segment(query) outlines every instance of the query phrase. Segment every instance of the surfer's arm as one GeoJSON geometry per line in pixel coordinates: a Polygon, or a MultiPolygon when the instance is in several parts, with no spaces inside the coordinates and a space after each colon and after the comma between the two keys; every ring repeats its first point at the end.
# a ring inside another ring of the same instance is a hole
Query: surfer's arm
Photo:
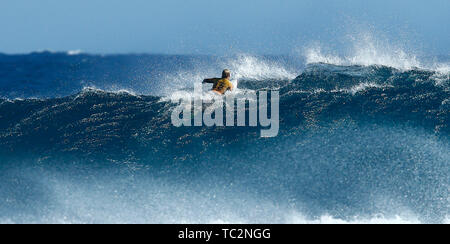
{"type": "Polygon", "coordinates": [[[219,79],[217,78],[211,78],[209,79],[204,79],[202,83],[213,83],[217,80],[219,79]]]}

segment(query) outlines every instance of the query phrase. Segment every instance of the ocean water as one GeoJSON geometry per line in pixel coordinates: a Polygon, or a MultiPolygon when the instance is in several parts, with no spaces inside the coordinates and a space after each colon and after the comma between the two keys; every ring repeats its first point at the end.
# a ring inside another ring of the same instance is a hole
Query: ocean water
{"type": "Polygon", "coordinates": [[[450,174],[450,98],[449,57],[418,58],[401,51],[366,46],[347,56],[328,55],[316,47],[306,50],[305,56],[259,56],[244,54],[226,57],[182,55],[94,55],[77,52],[58,53],[42,52],[19,55],[0,55],[0,223],[448,223],[450,174]],[[261,138],[256,127],[172,127],[170,113],[177,106],[168,98],[182,96],[204,78],[220,75],[223,68],[231,68],[237,91],[276,89],[280,91],[280,134],[273,138],[261,138]]]}

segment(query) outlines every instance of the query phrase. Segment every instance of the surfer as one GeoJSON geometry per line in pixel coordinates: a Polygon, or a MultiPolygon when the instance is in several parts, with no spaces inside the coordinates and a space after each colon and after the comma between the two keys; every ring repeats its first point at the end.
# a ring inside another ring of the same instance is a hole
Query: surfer
{"type": "Polygon", "coordinates": [[[230,81],[231,74],[230,70],[226,69],[222,71],[222,78],[211,78],[203,80],[203,83],[212,83],[213,85],[212,91],[216,93],[221,95],[225,94],[228,90],[232,91],[233,89],[233,85],[230,81]]]}

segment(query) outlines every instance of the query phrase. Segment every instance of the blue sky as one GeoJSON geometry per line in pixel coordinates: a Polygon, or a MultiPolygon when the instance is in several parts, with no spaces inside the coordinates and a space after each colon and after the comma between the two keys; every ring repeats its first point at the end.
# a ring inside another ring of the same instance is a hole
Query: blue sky
{"type": "Polygon", "coordinates": [[[313,42],[321,42],[340,50],[345,43],[345,36],[352,32],[368,31],[387,39],[413,47],[430,54],[450,54],[450,27],[450,0],[373,0],[369,1],[345,0],[272,0],[146,0],[0,0],[0,53],[22,53],[46,49],[59,51],[80,49],[90,53],[158,53],[181,54],[222,54],[230,52],[239,52],[269,54],[288,54],[301,47],[313,42]]]}

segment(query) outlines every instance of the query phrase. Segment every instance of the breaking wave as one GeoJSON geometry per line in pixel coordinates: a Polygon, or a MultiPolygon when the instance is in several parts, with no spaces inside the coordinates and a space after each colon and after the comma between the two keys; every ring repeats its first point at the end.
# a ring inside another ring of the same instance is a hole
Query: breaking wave
{"type": "MultiPolygon", "coordinates": [[[[428,69],[405,54],[395,53],[399,61],[369,50],[352,58],[340,58],[324,55],[316,50],[308,55],[308,66],[297,76],[294,68],[278,58],[261,58],[245,55],[232,59],[209,57],[205,60],[193,57],[98,57],[81,54],[69,57],[76,63],[67,66],[98,62],[95,67],[104,67],[116,62],[146,63],[149,59],[156,68],[150,77],[161,78],[148,86],[128,85],[140,81],[141,69],[133,69],[138,75],[125,84],[113,86],[98,82],[90,86],[89,81],[61,92],[62,87],[37,82],[31,91],[22,91],[3,84],[0,102],[0,168],[0,222],[7,223],[299,223],[446,223],[449,215],[450,107],[449,79],[445,69],[428,69]],[[240,90],[264,90],[277,88],[280,92],[280,135],[275,138],[260,138],[258,127],[172,127],[169,115],[176,105],[163,98],[181,91],[190,92],[195,82],[214,74],[224,63],[235,71],[235,82],[240,90]],[[40,96],[43,86],[57,91],[58,96],[40,96]],[[156,64],[164,66],[169,72],[159,72],[156,64]],[[170,65],[177,62],[183,63],[176,69],[170,65]],[[23,94],[22,100],[12,94],[23,94]],[[158,90],[149,95],[147,89],[158,90]]],[[[38,63],[50,58],[37,55],[38,63]]],[[[69,62],[67,55],[55,57],[69,62]]],[[[92,73],[86,80],[102,76],[92,73]]]]}

